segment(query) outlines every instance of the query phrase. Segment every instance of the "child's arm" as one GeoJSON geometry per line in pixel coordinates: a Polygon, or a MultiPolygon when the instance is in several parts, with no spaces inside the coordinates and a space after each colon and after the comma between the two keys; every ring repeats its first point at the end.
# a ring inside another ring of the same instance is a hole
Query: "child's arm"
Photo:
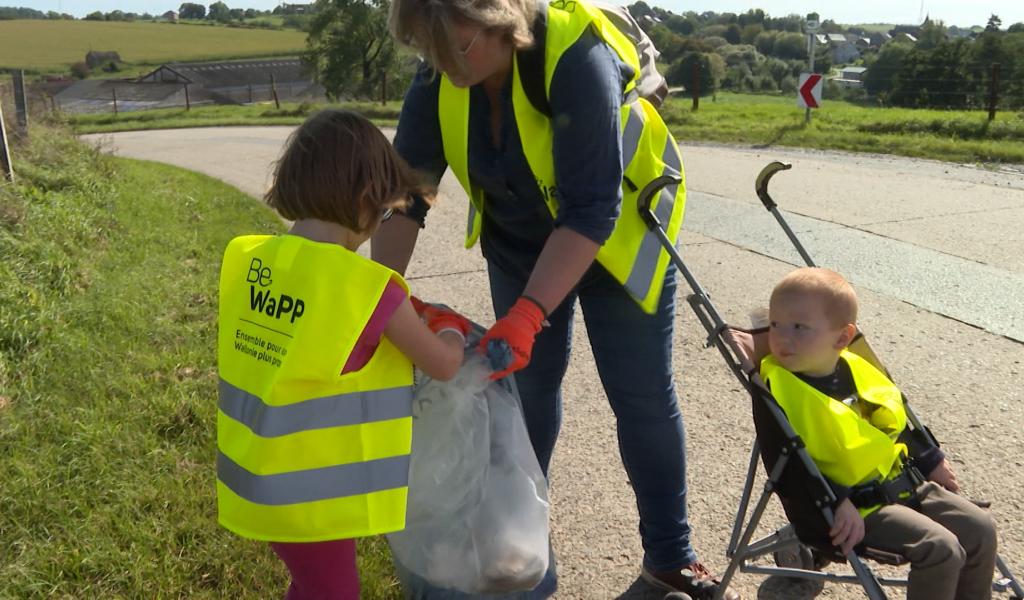
{"type": "Polygon", "coordinates": [[[858,544],[863,540],[865,532],[864,522],[857,509],[849,499],[844,499],[835,510],[834,524],[829,533],[833,544],[841,548],[843,554],[847,554],[858,544]]]}
{"type": "MultiPolygon", "coordinates": [[[[431,378],[442,381],[447,381],[455,376],[462,364],[464,352],[465,335],[468,331],[468,321],[465,325],[465,331],[456,327],[446,330],[441,329],[439,334],[435,334],[429,326],[421,321],[407,297],[399,306],[385,328],[384,335],[418,367],[431,378]]],[[[444,325],[448,326],[454,325],[450,317],[444,325]]]]}

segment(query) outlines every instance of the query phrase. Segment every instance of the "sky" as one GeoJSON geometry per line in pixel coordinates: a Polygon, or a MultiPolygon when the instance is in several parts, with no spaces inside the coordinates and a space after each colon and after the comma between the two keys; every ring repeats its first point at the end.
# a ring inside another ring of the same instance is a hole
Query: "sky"
{"type": "MultiPolygon", "coordinates": [[[[940,0],[859,0],[855,2],[811,0],[646,0],[649,5],[658,6],[676,13],[689,11],[744,12],[751,8],[760,8],[774,16],[784,16],[792,13],[804,15],[810,12],[818,12],[822,19],[830,19],[844,24],[877,23],[917,24],[922,14],[928,14],[935,20],[962,27],[985,24],[991,14],[996,14],[1001,18],[1004,28],[1016,22],[1024,22],[1024,0],[940,0]]],[[[0,0],[0,5],[25,6],[39,10],[65,12],[81,17],[95,10],[161,14],[168,10],[176,10],[183,0],[0,0]]],[[[223,0],[232,8],[271,9],[278,4],[278,0],[223,0]]],[[[611,0],[619,4],[628,4],[633,0],[611,0]]],[[[192,0],[207,5],[216,0],[192,0]]],[[[304,0],[292,0],[297,4],[304,0]]]]}

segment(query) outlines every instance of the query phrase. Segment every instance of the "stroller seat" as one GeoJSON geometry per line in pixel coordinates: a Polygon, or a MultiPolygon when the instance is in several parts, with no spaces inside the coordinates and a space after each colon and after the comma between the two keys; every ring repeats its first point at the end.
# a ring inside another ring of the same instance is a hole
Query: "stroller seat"
{"type": "MultiPolygon", "coordinates": [[[[734,374],[750,395],[756,433],[743,492],[737,512],[727,552],[730,562],[721,579],[720,590],[725,590],[736,571],[847,583],[860,584],[871,600],[887,599],[882,585],[907,586],[907,579],[878,578],[860,558],[898,566],[907,562],[903,556],[877,548],[858,547],[844,556],[831,543],[828,532],[834,519],[832,507],[837,499],[831,487],[809,455],[759,373],[760,360],[768,354],[767,328],[752,330],[729,326],[725,323],[665,232],[654,208],[662,186],[682,184],[681,178],[665,176],[648,185],[638,200],[638,208],[645,223],[694,292],[686,300],[708,334],[707,345],[716,347],[734,374]],[[790,524],[757,541],[750,541],[773,494],[779,497],[790,524]],[[765,467],[768,478],[747,523],[747,518],[759,461],[765,467]],[[853,570],[853,575],[817,571],[828,562],[846,561],[853,570]],[[752,559],[773,554],[777,564],[786,563],[793,565],[770,567],[752,563],[752,559]]],[[[755,189],[766,209],[773,214],[808,266],[815,266],[809,255],[785,221],[768,192],[768,183],[774,174],[788,169],[792,166],[774,161],[758,174],[755,189]]],[[[904,397],[908,424],[900,438],[914,456],[921,444],[938,446],[937,441],[921,423],[904,397]]],[[[993,591],[1008,592],[1017,600],[1024,600],[1024,589],[998,555],[995,566],[1002,576],[993,582],[993,591]]],[[[858,334],[848,349],[889,375],[863,336],[858,334]]]]}
{"type": "MultiPolygon", "coordinates": [[[[797,525],[807,519],[789,517],[790,512],[797,512],[808,507],[796,508],[794,502],[780,490],[776,491],[791,522],[792,535],[810,552],[814,560],[809,560],[805,551],[800,558],[799,563],[806,568],[808,564],[819,565],[823,563],[847,563],[846,556],[832,544],[827,537],[823,538],[820,526],[806,526],[798,529],[797,525]]],[[[767,327],[749,329],[730,326],[723,332],[726,342],[734,352],[748,378],[752,378],[758,374],[758,365],[769,352],[767,327]]],[[[909,560],[900,553],[861,544],[854,548],[855,555],[882,564],[897,566],[908,564],[909,560]]],[[[881,368],[880,364],[862,335],[858,333],[851,345],[851,350],[881,368]]],[[[785,537],[791,533],[783,531],[780,535],[785,537]]],[[[776,555],[777,563],[780,558],[776,555]]]]}
{"type": "MultiPolygon", "coordinates": [[[[701,307],[702,299],[692,295],[688,300],[711,335],[709,342],[717,345],[740,380],[751,394],[753,418],[757,437],[752,452],[749,472],[728,551],[731,562],[723,578],[724,584],[737,571],[860,584],[871,599],[887,598],[882,586],[907,586],[907,578],[878,578],[861,560],[893,566],[909,564],[907,557],[888,549],[859,545],[846,556],[831,543],[828,533],[833,518],[832,509],[836,499],[828,482],[806,452],[801,441],[760,376],[758,366],[768,352],[768,328],[749,329],[721,324],[714,327],[701,307]],[[771,535],[754,542],[749,541],[772,494],[779,498],[789,523],[771,535]],[[762,495],[741,538],[742,525],[748,509],[758,461],[762,463],[769,477],[762,495]],[[853,576],[821,571],[829,563],[848,563],[854,570],[853,576]],[[772,555],[777,567],[766,567],[749,563],[753,558],[772,555]]],[[[909,404],[905,404],[908,418],[907,428],[900,439],[913,451],[938,443],[927,428],[921,423],[909,404]]],[[[997,557],[997,566],[1002,576],[993,582],[993,591],[1010,592],[1013,598],[1021,598],[1020,585],[1001,559],[997,557]]],[[[858,332],[848,349],[889,375],[863,335],[858,332]]]]}

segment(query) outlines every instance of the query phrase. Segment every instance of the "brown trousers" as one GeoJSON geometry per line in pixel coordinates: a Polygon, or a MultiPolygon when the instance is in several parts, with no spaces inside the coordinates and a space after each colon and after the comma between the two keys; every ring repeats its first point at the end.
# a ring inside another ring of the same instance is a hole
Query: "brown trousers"
{"type": "Polygon", "coordinates": [[[865,545],[902,554],[911,562],[907,600],[987,600],[991,598],[997,543],[995,525],[989,513],[962,497],[946,490],[934,482],[924,482],[915,491],[921,504],[921,512],[899,504],[888,505],[865,517],[865,545]]]}

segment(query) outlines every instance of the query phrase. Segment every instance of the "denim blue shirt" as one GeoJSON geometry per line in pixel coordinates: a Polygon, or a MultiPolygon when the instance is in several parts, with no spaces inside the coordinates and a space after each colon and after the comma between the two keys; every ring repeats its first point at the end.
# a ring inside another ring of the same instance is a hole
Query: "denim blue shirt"
{"type": "MultiPolygon", "coordinates": [[[[633,71],[590,29],[563,54],[553,74],[549,97],[554,134],[553,153],[559,210],[556,219],[551,216],[527,162],[512,107],[510,78],[501,93],[502,112],[500,142],[496,148],[491,135],[489,99],[480,84],[470,89],[468,164],[470,180],[486,192],[481,243],[485,258],[511,274],[527,279],[545,242],[555,227],[567,227],[600,244],[610,236],[620,209],[622,180],[620,114],[623,87],[633,71]]],[[[429,68],[420,68],[405,98],[394,144],[399,154],[413,167],[425,173],[436,183],[446,169],[438,115],[439,77],[432,77],[429,68]]]]}

